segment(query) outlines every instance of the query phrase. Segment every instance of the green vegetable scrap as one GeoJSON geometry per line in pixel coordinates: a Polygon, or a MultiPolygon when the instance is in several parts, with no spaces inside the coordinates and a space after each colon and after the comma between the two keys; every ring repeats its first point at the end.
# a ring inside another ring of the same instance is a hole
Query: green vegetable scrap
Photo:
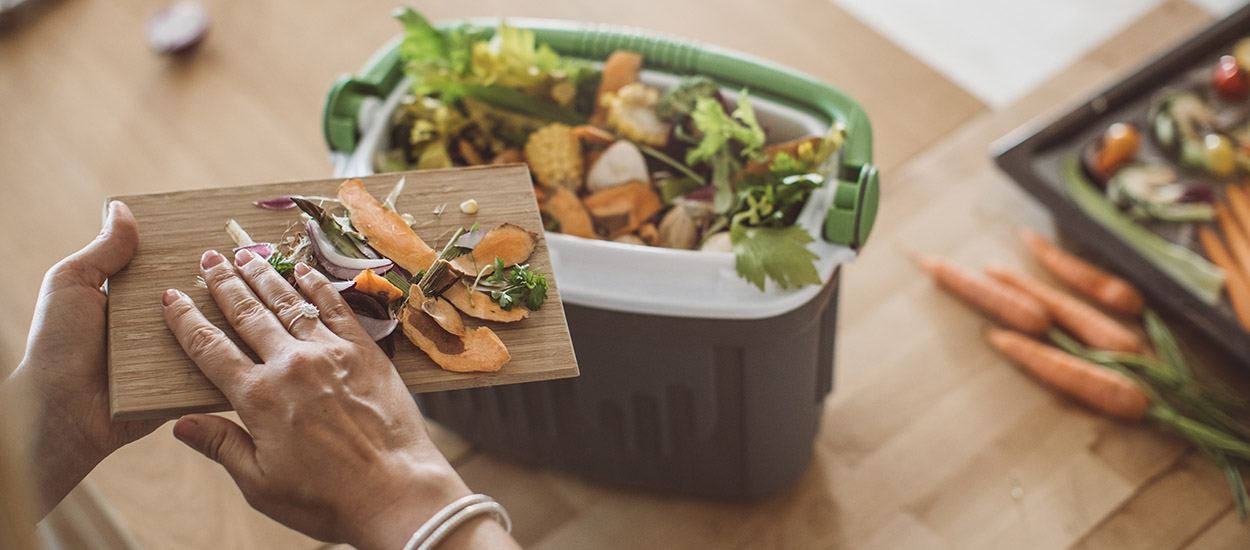
{"type": "Polygon", "coordinates": [[[499,288],[491,290],[491,299],[497,302],[503,310],[510,310],[518,304],[523,303],[528,310],[539,310],[547,297],[548,283],[545,275],[531,271],[528,264],[518,265],[511,270],[505,271],[503,261],[497,257],[495,261],[493,274],[486,280],[499,288]]]}
{"type": "Polygon", "coordinates": [[[282,277],[289,277],[294,271],[295,263],[292,259],[285,257],[276,251],[268,257],[268,262],[282,277]]]}
{"type": "Polygon", "coordinates": [[[674,87],[664,92],[660,97],[656,105],[656,113],[661,119],[671,122],[691,113],[695,109],[698,98],[709,98],[716,99],[719,95],[719,85],[707,76],[697,75],[684,78],[674,87]]]}

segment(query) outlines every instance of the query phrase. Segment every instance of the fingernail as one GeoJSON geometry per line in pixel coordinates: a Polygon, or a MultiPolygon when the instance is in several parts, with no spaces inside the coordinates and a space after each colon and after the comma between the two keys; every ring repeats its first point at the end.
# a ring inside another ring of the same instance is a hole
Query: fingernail
{"type": "Polygon", "coordinates": [[[177,422],[174,427],[173,432],[176,438],[185,443],[189,443],[194,440],[200,429],[200,425],[196,419],[188,417],[184,417],[177,422]]]}
{"type": "Polygon", "coordinates": [[[235,255],[235,261],[236,265],[242,266],[249,262],[254,256],[249,250],[244,248],[238,250],[235,255]]]}
{"type": "Polygon", "coordinates": [[[165,291],[162,297],[162,302],[164,306],[169,306],[173,303],[178,300],[181,294],[178,290],[174,289],[169,289],[165,291]]]}
{"type": "Polygon", "coordinates": [[[208,250],[202,255],[201,264],[202,268],[207,269],[217,265],[224,261],[224,257],[214,250],[208,250]]]}
{"type": "Polygon", "coordinates": [[[295,265],[294,269],[296,274],[301,277],[308,274],[312,270],[305,262],[300,262],[295,265]]]}

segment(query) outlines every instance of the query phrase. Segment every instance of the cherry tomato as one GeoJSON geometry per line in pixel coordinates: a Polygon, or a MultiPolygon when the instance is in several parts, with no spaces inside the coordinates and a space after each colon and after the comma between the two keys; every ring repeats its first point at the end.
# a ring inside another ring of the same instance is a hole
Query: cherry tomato
{"type": "Polygon", "coordinates": [[[1246,98],[1250,93],[1250,74],[1240,65],[1235,57],[1228,55],[1221,57],[1214,68],[1212,78],[1214,88],[1218,95],[1227,100],[1238,100],[1246,98]]]}
{"type": "Polygon", "coordinates": [[[1101,147],[1097,156],[1097,167],[1101,173],[1110,174],[1116,170],[1119,166],[1133,158],[1137,153],[1140,141],[1137,129],[1133,125],[1122,123],[1114,123],[1109,126],[1103,135],[1101,147]]]}

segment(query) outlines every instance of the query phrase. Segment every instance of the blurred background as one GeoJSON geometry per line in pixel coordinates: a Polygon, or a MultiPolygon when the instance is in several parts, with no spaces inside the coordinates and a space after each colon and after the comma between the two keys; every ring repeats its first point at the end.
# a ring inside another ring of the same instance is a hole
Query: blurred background
{"type": "MultiPolygon", "coordinates": [[[[1038,389],[1003,365],[979,340],[980,321],[947,303],[909,263],[904,252],[925,250],[975,262],[990,258],[1026,261],[1002,221],[1048,230],[1048,215],[991,166],[990,143],[1035,118],[1069,106],[1241,5],[1231,0],[992,1],[852,0],[635,0],[628,2],[488,1],[412,3],[431,20],[476,16],[540,17],[634,26],[739,50],[798,69],[844,90],[866,109],[874,127],[875,162],[882,171],[883,202],[873,242],[843,276],[835,390],[826,403],[812,464],[791,488],[757,499],[697,497],[642,490],[591,481],[515,461],[475,447],[435,425],[436,440],[473,489],[496,496],[512,512],[519,541],[530,548],[1241,548],[1250,535],[1232,511],[1223,477],[1184,444],[1152,430],[1095,417],[1038,389]]],[[[201,44],[182,54],[164,55],[150,48],[146,29],[151,16],[169,4],[161,1],[0,0],[0,186],[8,237],[0,240],[0,257],[6,257],[0,311],[0,357],[11,366],[20,361],[42,272],[97,234],[106,197],[330,177],[321,116],[326,92],[337,75],[352,72],[401,28],[390,16],[395,2],[306,0],[204,1],[209,26],[201,44]]],[[[251,510],[222,470],[173,439],[168,427],[112,456],[44,525],[45,539],[63,548],[154,548],[315,549],[327,546],[288,530],[251,510]]]]}

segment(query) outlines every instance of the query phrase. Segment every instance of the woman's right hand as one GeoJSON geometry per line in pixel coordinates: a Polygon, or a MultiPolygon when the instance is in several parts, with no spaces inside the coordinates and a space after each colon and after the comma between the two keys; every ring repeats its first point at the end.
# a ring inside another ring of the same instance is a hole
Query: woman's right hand
{"type": "MultiPolygon", "coordinates": [[[[213,250],[204,254],[201,264],[203,278],[228,321],[263,362],[255,363],[204,317],[189,297],[172,289],[163,296],[166,321],[188,355],[229,400],[247,429],[220,416],[192,415],[180,419],[173,430],[176,437],[226,468],[253,507],[287,526],[324,541],[349,543],[363,549],[399,550],[415,530],[443,506],[471,492],[432,443],[422,417],[391,362],[356,321],[350,309],[324,276],[300,263],[296,268],[298,293],[264,260],[244,250],[236,255],[237,268],[213,250]],[[321,311],[318,319],[299,316],[305,297],[321,311]]],[[[496,520],[481,518],[462,527],[445,547],[515,548],[515,544],[496,520]]]]}

